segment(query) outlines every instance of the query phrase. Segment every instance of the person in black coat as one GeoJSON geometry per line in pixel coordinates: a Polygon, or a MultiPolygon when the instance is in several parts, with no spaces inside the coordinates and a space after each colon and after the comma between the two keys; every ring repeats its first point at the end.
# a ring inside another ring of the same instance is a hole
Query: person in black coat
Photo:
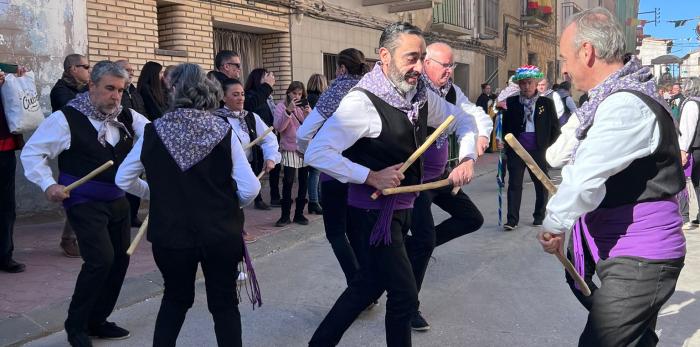
{"type": "Polygon", "coordinates": [[[75,98],[77,94],[87,91],[87,86],[90,74],[90,66],[87,58],[79,54],[71,54],[65,57],[63,65],[64,71],[61,78],[57,82],[52,89],[50,93],[50,97],[52,112],[59,110],[69,102],[75,98]]]}
{"type": "MultiPolygon", "coordinates": [[[[511,133],[516,137],[544,172],[547,173],[547,166],[545,154],[548,147],[555,142],[560,133],[560,128],[556,111],[553,101],[544,97],[538,97],[536,86],[543,75],[536,66],[524,66],[516,70],[515,80],[520,88],[520,94],[506,98],[507,109],[503,113],[503,134],[511,133]]],[[[518,224],[524,174],[526,167],[525,162],[506,144],[506,150],[508,178],[507,203],[508,207],[507,221],[503,228],[507,231],[515,229],[518,224]]],[[[547,200],[547,193],[543,185],[530,170],[530,175],[535,187],[536,197],[533,225],[541,225],[544,218],[547,200]]]]}
{"type": "Polygon", "coordinates": [[[482,108],[487,114],[489,113],[488,106],[489,100],[494,100],[496,99],[496,95],[492,93],[492,87],[487,83],[482,83],[481,86],[482,92],[476,101],[476,105],[482,108]]]}
{"type": "Polygon", "coordinates": [[[137,90],[144,102],[145,111],[144,115],[151,121],[161,117],[162,116],[167,105],[165,90],[161,75],[162,65],[156,62],[149,61],[142,68],[138,81],[137,90]]]}

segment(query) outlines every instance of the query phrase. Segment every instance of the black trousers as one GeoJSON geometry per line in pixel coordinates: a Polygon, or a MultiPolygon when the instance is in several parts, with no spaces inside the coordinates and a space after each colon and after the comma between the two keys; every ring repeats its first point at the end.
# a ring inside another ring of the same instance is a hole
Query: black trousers
{"type": "Polygon", "coordinates": [[[292,192],[293,184],[298,170],[298,188],[296,200],[297,211],[301,205],[302,211],[306,202],[307,189],[308,167],[296,168],[285,166],[283,166],[284,174],[283,180],[282,201],[282,213],[289,213],[292,202],[292,192]]]}
{"type": "Polygon", "coordinates": [[[321,197],[321,201],[323,208],[323,218],[326,237],[328,240],[345,276],[348,286],[359,269],[359,264],[348,238],[348,227],[349,213],[347,203],[347,195],[348,185],[335,180],[322,182],[321,197]]]}
{"type": "Polygon", "coordinates": [[[218,346],[242,346],[241,329],[241,322],[236,289],[236,282],[238,275],[237,265],[239,261],[231,251],[232,245],[224,244],[218,244],[198,248],[178,249],[172,249],[153,246],[153,253],[156,264],[163,275],[164,283],[164,294],[156,321],[153,342],[153,346],[159,347],[163,346],[174,347],[187,312],[192,307],[195,297],[195,282],[198,265],[201,263],[205,281],[208,308],[213,317],[215,330],[218,346]]]}
{"type": "Polygon", "coordinates": [[[601,286],[593,295],[593,302],[585,328],[579,340],[579,346],[598,347],[635,346],[639,347],[654,346],[659,342],[655,332],[655,327],[659,311],[674,292],[677,280],[683,266],[684,259],[658,261],[627,257],[617,257],[599,261],[596,267],[596,271],[601,281],[601,286]]]}
{"type": "Polygon", "coordinates": [[[315,332],[308,346],[334,346],[338,344],[343,334],[363,310],[371,303],[379,298],[383,292],[387,290],[387,299],[385,320],[386,338],[387,346],[411,346],[410,316],[417,310],[417,291],[410,263],[404,245],[404,238],[410,226],[411,209],[395,210],[391,224],[392,243],[388,245],[370,246],[369,241],[371,231],[381,211],[350,208],[351,226],[349,236],[360,265],[359,271],[348,287],[341,295],[315,332]]]}
{"type": "Polygon", "coordinates": [[[281,169],[281,164],[277,164],[274,169],[269,172],[269,177],[268,177],[270,188],[270,194],[271,200],[280,200],[279,181],[281,169]]]}
{"type": "Polygon", "coordinates": [[[137,219],[138,217],[138,213],[140,205],[141,199],[137,196],[127,193],[126,192],[126,197],[128,201],[129,205],[131,219],[137,219]]]}
{"type": "Polygon", "coordinates": [[[76,234],[82,258],[84,262],[78,276],[75,288],[68,311],[68,317],[65,323],[66,332],[70,335],[83,332],[104,322],[113,310],[120,292],[127,269],[129,261],[126,251],[130,243],[130,222],[129,205],[125,197],[111,202],[92,202],[76,205],[66,210],[68,220],[76,234]]]}
{"type": "Polygon", "coordinates": [[[12,254],[14,249],[13,238],[13,230],[16,217],[15,179],[16,161],[15,151],[0,151],[0,264],[4,264],[12,259],[12,254]]]}
{"type": "MultiPolygon", "coordinates": [[[[517,225],[519,222],[519,216],[522,194],[523,182],[526,165],[522,159],[509,148],[506,152],[507,160],[508,179],[507,196],[507,223],[511,225],[517,225]]],[[[533,215],[534,221],[542,221],[545,216],[546,207],[548,196],[543,185],[534,175],[529,169],[527,169],[534,184],[536,195],[535,209],[533,215]]],[[[547,174],[548,170],[544,150],[539,150],[535,151],[528,151],[540,168],[547,174]]]]}
{"type": "Polygon", "coordinates": [[[440,188],[421,192],[415,202],[412,214],[411,235],[406,237],[406,249],[413,269],[418,291],[420,290],[430,258],[435,247],[439,246],[451,240],[478,230],[482,226],[484,219],[477,207],[461,189],[455,197],[451,195],[452,186],[440,188]],[[433,203],[450,214],[450,217],[435,227],[431,209],[433,203]]]}

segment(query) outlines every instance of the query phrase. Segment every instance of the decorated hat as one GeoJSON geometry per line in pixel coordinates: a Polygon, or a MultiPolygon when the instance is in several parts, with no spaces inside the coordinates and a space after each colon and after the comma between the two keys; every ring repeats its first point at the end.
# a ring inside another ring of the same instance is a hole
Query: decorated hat
{"type": "Polygon", "coordinates": [[[524,65],[516,70],[516,72],[513,77],[513,81],[515,82],[526,79],[543,79],[544,75],[537,66],[529,65],[524,65]]]}

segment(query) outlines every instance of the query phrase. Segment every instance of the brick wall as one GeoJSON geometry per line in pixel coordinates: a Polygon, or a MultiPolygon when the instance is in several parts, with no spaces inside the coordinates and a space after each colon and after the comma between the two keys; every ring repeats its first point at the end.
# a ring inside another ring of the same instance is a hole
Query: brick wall
{"type": "MultiPolygon", "coordinates": [[[[247,7],[247,2],[240,0],[231,1],[230,5],[224,6],[201,1],[112,0],[87,0],[88,50],[88,57],[92,63],[106,59],[114,60],[127,58],[138,71],[148,61],[155,61],[167,66],[185,62],[196,63],[207,71],[213,69],[213,30],[214,22],[232,25],[264,28],[275,33],[262,35],[267,48],[263,48],[264,66],[277,74],[276,95],[281,95],[291,80],[291,49],[289,37],[289,15],[272,15],[247,7]]],[[[267,5],[256,4],[259,8],[269,11],[285,12],[285,9],[267,5]]]]}

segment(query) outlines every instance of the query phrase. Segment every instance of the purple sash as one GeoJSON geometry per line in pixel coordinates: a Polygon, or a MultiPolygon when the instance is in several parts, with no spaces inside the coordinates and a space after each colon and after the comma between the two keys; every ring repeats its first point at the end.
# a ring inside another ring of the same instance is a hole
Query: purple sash
{"type": "Polygon", "coordinates": [[[669,199],[631,204],[613,208],[599,208],[582,216],[575,224],[572,232],[575,266],[579,274],[585,275],[583,239],[582,235],[586,238],[591,254],[595,262],[614,257],[628,256],[654,260],[666,260],[682,258],[686,253],[685,240],[681,227],[683,222],[679,212],[678,203],[674,197],[669,199]]]}
{"type": "Polygon", "coordinates": [[[348,205],[353,207],[362,209],[379,210],[381,211],[370,236],[370,245],[378,245],[382,242],[386,245],[391,244],[391,222],[394,211],[413,208],[413,203],[418,194],[414,193],[404,193],[387,196],[380,196],[377,200],[372,200],[370,196],[376,189],[370,186],[362,184],[349,184],[348,195],[348,205]]]}
{"type": "Polygon", "coordinates": [[[536,133],[534,132],[524,132],[517,136],[519,142],[520,142],[524,149],[528,151],[534,151],[538,149],[538,147],[536,139],[536,133]]]}
{"type": "Polygon", "coordinates": [[[434,143],[428,148],[424,154],[423,169],[423,182],[429,182],[442,175],[446,167],[449,155],[449,147],[447,141],[439,147],[434,143]]]}
{"type": "MultiPolygon", "coordinates": [[[[108,183],[94,180],[90,180],[69,192],[71,196],[62,202],[65,209],[80,204],[90,202],[108,202],[113,201],[125,196],[125,192],[118,187],[113,183],[108,183]]],[[[66,186],[79,180],[80,178],[61,172],[60,171],[58,179],[58,184],[66,186]]]]}

